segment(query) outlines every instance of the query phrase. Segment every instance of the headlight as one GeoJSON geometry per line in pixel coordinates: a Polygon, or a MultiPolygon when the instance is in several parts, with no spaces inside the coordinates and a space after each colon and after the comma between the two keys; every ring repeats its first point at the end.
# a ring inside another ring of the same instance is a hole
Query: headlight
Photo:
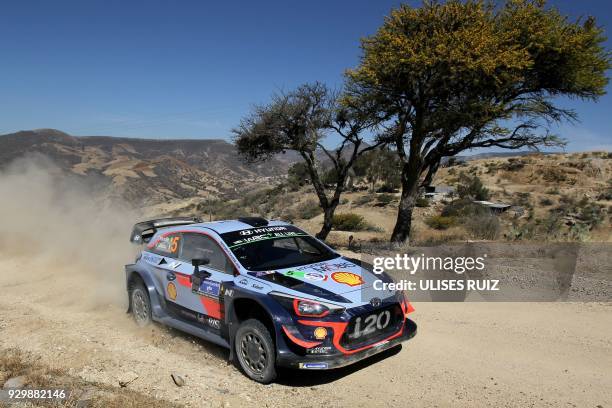
{"type": "Polygon", "coordinates": [[[308,300],[304,300],[294,299],[293,304],[293,308],[296,315],[302,317],[323,317],[329,314],[330,310],[324,305],[318,302],[308,300]]]}
{"type": "Polygon", "coordinates": [[[299,317],[324,317],[331,313],[338,313],[344,311],[344,307],[329,303],[300,298],[279,292],[271,292],[270,295],[274,298],[286,309],[299,317]]]}

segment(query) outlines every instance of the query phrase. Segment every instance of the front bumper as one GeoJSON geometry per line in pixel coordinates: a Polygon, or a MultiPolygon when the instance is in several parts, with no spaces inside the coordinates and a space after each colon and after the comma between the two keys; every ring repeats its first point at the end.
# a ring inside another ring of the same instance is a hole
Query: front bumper
{"type": "Polygon", "coordinates": [[[277,357],[277,366],[298,369],[321,370],[339,368],[352,364],[392,348],[410,339],[416,335],[417,329],[416,323],[406,317],[401,335],[390,340],[377,343],[363,350],[350,354],[345,354],[339,351],[332,354],[324,354],[318,355],[314,354],[298,355],[287,349],[279,350],[277,357]]]}

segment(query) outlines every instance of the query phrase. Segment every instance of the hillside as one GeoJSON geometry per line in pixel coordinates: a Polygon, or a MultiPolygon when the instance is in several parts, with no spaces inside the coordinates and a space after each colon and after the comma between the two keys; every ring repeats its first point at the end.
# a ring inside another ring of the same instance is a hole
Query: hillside
{"type": "Polygon", "coordinates": [[[29,130],[0,136],[0,167],[5,167],[16,158],[35,155],[43,155],[51,159],[61,170],[89,181],[94,181],[107,190],[107,195],[118,195],[135,205],[164,203],[169,201],[209,197],[236,197],[251,189],[274,184],[286,171],[291,161],[286,158],[272,159],[264,164],[247,165],[240,160],[233,145],[223,140],[160,140],[96,136],[88,137],[77,137],[52,129],[29,130]]]}
{"type": "MultiPolygon", "coordinates": [[[[609,215],[612,211],[612,156],[608,153],[593,153],[573,154],[535,154],[512,157],[491,157],[471,160],[440,169],[434,180],[434,185],[458,188],[464,177],[477,177],[488,191],[488,201],[510,206],[507,211],[497,214],[468,200],[468,205],[462,205],[457,194],[442,196],[427,200],[420,199],[414,212],[412,242],[416,244],[429,245],[470,240],[491,240],[612,241],[609,215]]],[[[247,195],[242,199],[215,205],[205,204],[176,205],[167,209],[169,214],[211,214],[211,218],[228,218],[247,213],[291,220],[313,233],[320,229],[322,217],[313,189],[308,186],[296,190],[283,186],[247,195]]],[[[399,192],[385,193],[371,191],[366,184],[357,181],[353,188],[343,195],[337,214],[355,214],[362,217],[362,224],[344,231],[334,230],[327,240],[341,246],[346,246],[352,234],[356,243],[383,242],[388,240],[396,220],[399,192]]]]}

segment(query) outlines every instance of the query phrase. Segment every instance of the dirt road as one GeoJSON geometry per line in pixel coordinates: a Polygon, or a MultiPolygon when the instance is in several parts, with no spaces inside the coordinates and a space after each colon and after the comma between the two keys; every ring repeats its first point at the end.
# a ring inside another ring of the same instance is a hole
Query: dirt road
{"type": "Polygon", "coordinates": [[[139,375],[128,387],[143,393],[189,406],[345,407],[410,406],[549,406],[608,407],[612,398],[612,305],[599,303],[499,303],[419,303],[413,316],[419,325],[419,334],[396,355],[386,355],[351,368],[328,374],[314,373],[289,373],[281,383],[264,386],[251,382],[226,361],[227,352],[197,339],[160,327],[137,330],[121,304],[122,286],[108,282],[121,282],[121,271],[108,271],[108,276],[94,278],[81,270],[81,266],[64,261],[37,263],[25,256],[2,260],[0,268],[0,350],[14,347],[33,353],[45,364],[70,370],[70,374],[89,380],[115,386],[123,376],[139,375]],[[171,372],[186,377],[186,386],[179,388],[171,381],[171,372]]]}

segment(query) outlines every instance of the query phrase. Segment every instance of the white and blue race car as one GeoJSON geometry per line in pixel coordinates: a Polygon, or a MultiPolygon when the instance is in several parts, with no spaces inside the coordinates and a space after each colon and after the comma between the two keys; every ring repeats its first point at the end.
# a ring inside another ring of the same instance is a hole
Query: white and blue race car
{"type": "Polygon", "coordinates": [[[416,335],[416,324],[406,317],[413,309],[401,292],[373,289],[375,280],[392,281],[386,274],[373,274],[369,266],[357,260],[344,257],[322,242],[289,223],[254,217],[244,217],[237,220],[206,222],[193,218],[170,218],[147,221],[135,224],[131,237],[132,242],[144,245],[134,264],[125,266],[130,311],[138,325],[143,326],[156,321],[228,348],[231,360],[237,362],[247,376],[261,384],[275,380],[278,366],[308,370],[332,369],[350,364],[393,347],[416,335]]]}

